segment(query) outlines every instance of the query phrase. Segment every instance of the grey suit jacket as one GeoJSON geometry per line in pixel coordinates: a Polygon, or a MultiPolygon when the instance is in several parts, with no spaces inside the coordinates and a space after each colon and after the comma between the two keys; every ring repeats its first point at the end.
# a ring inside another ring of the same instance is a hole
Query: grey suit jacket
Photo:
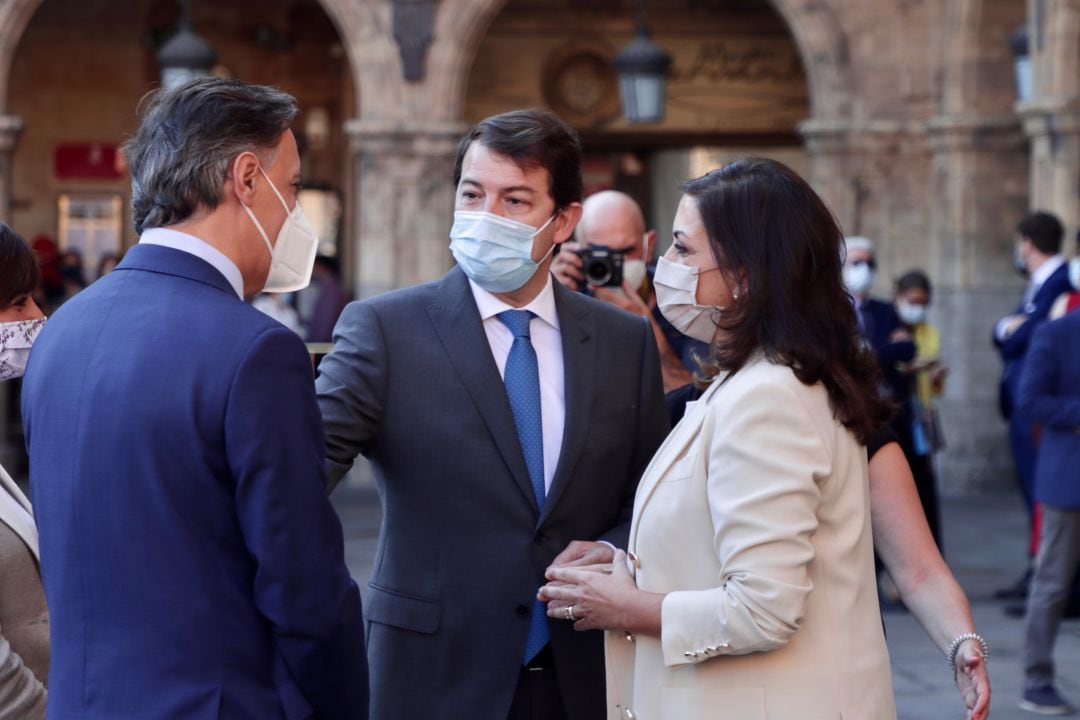
{"type": "Polygon", "coordinates": [[[38,566],[39,561],[37,532],[32,520],[30,503],[5,471],[0,466],[0,720],[36,720],[44,717],[47,694],[46,686],[49,667],[49,633],[48,614],[38,566]]]}
{"type": "MultiPolygon", "coordinates": [[[[546,567],[570,541],[603,539],[625,545],[635,490],[641,473],[668,430],[655,342],[648,322],[554,284],[563,341],[566,413],[561,456],[543,512],[539,515],[505,391],[465,275],[455,267],[443,280],[348,305],[336,328],[334,351],[321,362],[317,384],[332,482],[342,477],[360,451],[372,461],[384,509],[382,535],[365,604],[373,718],[460,718],[505,720],[517,682],[532,603],[546,567]]],[[[572,720],[604,716],[603,642],[599,632],[575,633],[568,622],[548,621],[564,703],[572,720]]]]}

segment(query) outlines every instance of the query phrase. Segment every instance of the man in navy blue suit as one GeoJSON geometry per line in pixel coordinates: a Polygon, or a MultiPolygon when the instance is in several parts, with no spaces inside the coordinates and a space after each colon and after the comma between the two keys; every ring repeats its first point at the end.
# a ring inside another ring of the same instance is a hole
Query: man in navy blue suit
{"type": "Polygon", "coordinates": [[[307,285],[317,242],[296,202],[300,165],[295,138],[289,128],[298,110],[294,98],[276,89],[219,79],[193,82],[157,96],[125,151],[132,175],[132,215],[140,239],[116,270],[70,301],[52,317],[34,348],[24,387],[23,406],[45,586],[52,624],[52,659],[47,716],[51,719],[112,720],[355,719],[367,716],[367,677],[360,597],[344,563],[342,529],[325,495],[324,443],[309,356],[298,337],[242,301],[259,290],[285,292],[307,285]]]}
{"type": "Polygon", "coordinates": [[[1054,301],[1070,288],[1066,263],[1061,251],[1064,229],[1057,217],[1045,212],[1035,212],[1023,218],[1016,229],[1020,239],[1015,251],[1015,268],[1029,279],[1015,313],[1001,319],[995,326],[994,341],[1004,363],[999,395],[1002,413],[1009,422],[1009,438],[1018,480],[1029,514],[1033,512],[1033,486],[1035,447],[1033,425],[1030,420],[1014,413],[1018,389],[1029,344],[1035,331],[1047,318],[1054,301]]]}
{"type": "Polygon", "coordinates": [[[1024,659],[1025,684],[1021,707],[1042,714],[1063,714],[1071,709],[1054,688],[1053,644],[1080,557],[1080,398],[1080,312],[1074,312],[1058,320],[1043,325],[1033,334],[1019,387],[1017,413],[1027,422],[1038,423],[1043,429],[1035,473],[1034,496],[1043,509],[1039,549],[1027,607],[1024,659]]]}
{"type": "Polygon", "coordinates": [[[854,300],[859,330],[864,340],[874,351],[882,371],[884,381],[883,394],[896,402],[903,402],[910,393],[909,382],[897,369],[898,363],[907,363],[914,359],[916,351],[913,336],[902,326],[892,303],[871,297],[870,292],[876,277],[876,261],[874,245],[870,239],[862,236],[845,237],[845,252],[843,274],[845,285],[854,300]]]}

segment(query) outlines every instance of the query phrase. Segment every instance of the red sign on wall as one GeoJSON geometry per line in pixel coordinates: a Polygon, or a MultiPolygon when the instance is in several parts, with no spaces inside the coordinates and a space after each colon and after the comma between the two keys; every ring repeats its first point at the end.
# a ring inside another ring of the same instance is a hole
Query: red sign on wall
{"type": "Polygon", "coordinates": [[[54,176],[60,180],[120,180],[124,178],[122,164],[116,144],[94,143],[63,143],[55,146],[54,153],[54,176]]]}

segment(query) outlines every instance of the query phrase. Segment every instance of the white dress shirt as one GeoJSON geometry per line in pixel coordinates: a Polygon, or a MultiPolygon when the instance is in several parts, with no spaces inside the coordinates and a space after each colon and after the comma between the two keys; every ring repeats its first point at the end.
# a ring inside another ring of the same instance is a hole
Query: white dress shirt
{"type": "Polygon", "coordinates": [[[560,455],[565,423],[564,366],[562,340],[552,284],[552,278],[549,273],[545,287],[532,302],[522,308],[513,308],[469,280],[490,347],[501,377],[505,378],[506,363],[514,339],[512,333],[496,316],[503,311],[517,309],[532,311],[535,316],[530,323],[531,342],[537,356],[540,384],[544,463],[545,492],[549,492],[560,455]]]}
{"type": "Polygon", "coordinates": [[[174,230],[163,228],[153,228],[144,231],[139,240],[139,244],[157,245],[173,249],[193,255],[208,263],[221,273],[233,288],[239,298],[243,300],[243,279],[240,270],[232,260],[215,248],[197,237],[174,230]]]}

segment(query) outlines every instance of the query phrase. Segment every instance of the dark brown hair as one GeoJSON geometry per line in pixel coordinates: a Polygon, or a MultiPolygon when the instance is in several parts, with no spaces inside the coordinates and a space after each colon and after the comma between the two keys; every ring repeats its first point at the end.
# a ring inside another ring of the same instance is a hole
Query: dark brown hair
{"type": "Polygon", "coordinates": [[[1062,224],[1056,216],[1046,212],[1039,211],[1027,215],[1018,223],[1017,231],[1022,237],[1030,240],[1037,250],[1046,255],[1054,255],[1061,251],[1064,229],[1062,224]]]}
{"type": "Polygon", "coordinates": [[[890,407],[878,394],[879,372],[876,360],[860,339],[852,299],[843,286],[841,252],[844,234],[825,204],[801,177],[782,163],[766,159],[751,158],[737,161],[684,184],[683,191],[695,199],[720,271],[744,289],[718,319],[721,335],[714,343],[706,371],[736,373],[759,351],[771,362],[789,366],[800,381],[808,385],[823,383],[836,417],[864,444],[888,420],[890,407]]]}
{"type": "Polygon", "coordinates": [[[900,295],[908,291],[917,289],[925,292],[928,297],[932,297],[932,286],[929,278],[924,271],[917,270],[911,270],[902,275],[896,282],[896,289],[895,294],[900,295]]]}
{"type": "Polygon", "coordinates": [[[0,310],[7,308],[20,298],[33,292],[39,284],[40,274],[37,256],[29,244],[5,223],[0,222],[0,310]]]}
{"type": "Polygon", "coordinates": [[[557,211],[583,199],[583,188],[581,146],[576,132],[557,116],[550,112],[536,109],[508,112],[490,117],[477,123],[460,141],[455,162],[453,178],[455,187],[460,183],[464,158],[470,146],[475,142],[512,159],[519,167],[542,168],[548,172],[550,179],[549,193],[553,199],[557,211]]]}

